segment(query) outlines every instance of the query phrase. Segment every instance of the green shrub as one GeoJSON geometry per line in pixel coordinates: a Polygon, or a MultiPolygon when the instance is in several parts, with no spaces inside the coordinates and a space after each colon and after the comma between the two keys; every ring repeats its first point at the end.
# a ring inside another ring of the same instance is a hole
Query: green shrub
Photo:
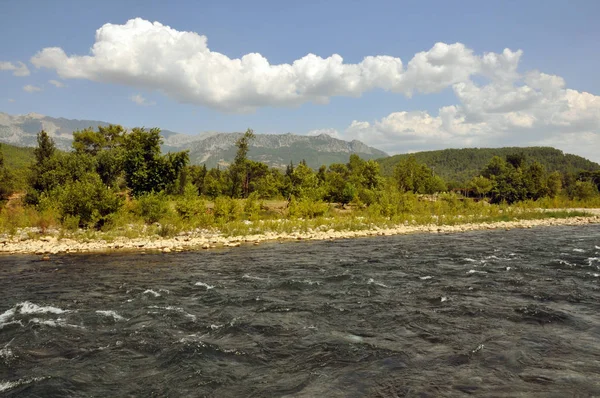
{"type": "Polygon", "coordinates": [[[252,192],[245,201],[244,206],[244,213],[245,217],[249,220],[253,220],[254,221],[260,219],[261,205],[261,201],[259,200],[259,196],[258,192],[252,192]]]}
{"type": "Polygon", "coordinates": [[[165,195],[162,193],[150,193],[142,195],[136,200],[137,205],[134,212],[139,216],[143,218],[146,223],[153,223],[157,222],[168,214],[169,210],[168,203],[165,195]]]}
{"type": "Polygon", "coordinates": [[[115,190],[105,187],[97,173],[87,173],[80,180],[68,183],[62,187],[56,188],[47,195],[42,195],[38,206],[43,210],[49,209],[55,206],[59,208],[63,220],[68,216],[75,217],[79,217],[79,226],[83,227],[93,225],[99,226],[103,224],[109,215],[119,210],[123,202],[123,197],[119,195],[115,190]]]}
{"type": "Polygon", "coordinates": [[[207,209],[205,200],[201,198],[197,195],[197,188],[191,184],[187,184],[185,187],[183,196],[178,199],[175,204],[175,208],[178,215],[185,220],[197,219],[205,215],[207,209]]]}
{"type": "Polygon", "coordinates": [[[305,198],[297,201],[293,195],[290,199],[288,206],[288,217],[293,218],[306,218],[310,219],[318,217],[323,216],[328,212],[330,207],[328,203],[307,198],[305,198]]]}
{"type": "Polygon", "coordinates": [[[233,199],[229,197],[220,196],[215,199],[213,212],[215,220],[219,222],[228,222],[236,220],[240,214],[237,202],[233,199]]]}

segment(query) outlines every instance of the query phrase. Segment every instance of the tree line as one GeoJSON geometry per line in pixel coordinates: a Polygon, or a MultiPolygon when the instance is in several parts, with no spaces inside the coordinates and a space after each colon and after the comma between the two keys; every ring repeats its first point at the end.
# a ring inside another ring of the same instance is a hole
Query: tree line
{"type": "MultiPolygon", "coordinates": [[[[62,220],[82,226],[101,227],[129,201],[135,201],[149,223],[161,218],[152,214],[160,211],[168,200],[174,201],[177,213],[183,218],[199,217],[208,210],[226,220],[235,199],[246,199],[247,213],[257,212],[258,201],[268,199],[288,200],[289,214],[314,216],[322,213],[326,203],[351,204],[369,208],[384,217],[411,210],[402,205],[405,195],[431,195],[449,191],[448,183],[425,164],[418,162],[415,156],[402,157],[395,165],[391,176],[383,176],[378,161],[364,160],[353,153],[346,164],[336,163],[313,170],[304,162],[288,165],[285,170],[270,167],[263,163],[248,159],[248,150],[255,135],[250,128],[236,143],[237,151],[234,160],[225,168],[190,165],[187,151],[162,154],[160,129],[135,128],[129,131],[118,125],[79,130],[73,134],[72,152],[58,151],[51,137],[44,130],[38,134],[33,163],[28,169],[25,199],[26,205],[38,209],[56,209],[62,220]],[[214,206],[207,210],[207,200],[214,202],[214,206]]],[[[600,185],[600,171],[585,171],[574,173],[548,172],[539,161],[531,161],[522,153],[513,153],[504,157],[494,156],[480,171],[479,175],[466,183],[461,191],[464,195],[497,203],[510,203],[564,195],[572,199],[589,199],[597,196],[600,185]]],[[[0,199],[5,199],[15,190],[10,173],[0,152],[0,199]]]]}

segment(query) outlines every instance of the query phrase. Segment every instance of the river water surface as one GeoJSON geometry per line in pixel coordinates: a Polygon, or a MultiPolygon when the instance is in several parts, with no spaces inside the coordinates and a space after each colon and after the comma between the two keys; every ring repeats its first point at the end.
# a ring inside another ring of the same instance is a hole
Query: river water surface
{"type": "Polygon", "coordinates": [[[490,396],[600,396],[600,226],[558,227],[504,231],[484,231],[447,235],[415,235],[318,242],[294,242],[209,251],[168,254],[102,254],[54,256],[47,263],[34,256],[0,256],[0,395],[42,397],[163,397],[258,397],[281,396],[299,397],[490,396]]]}

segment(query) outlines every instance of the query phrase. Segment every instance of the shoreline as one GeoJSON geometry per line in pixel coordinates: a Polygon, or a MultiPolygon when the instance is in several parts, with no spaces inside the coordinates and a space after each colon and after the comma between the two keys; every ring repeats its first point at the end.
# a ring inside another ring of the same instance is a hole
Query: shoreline
{"type": "MultiPolygon", "coordinates": [[[[369,229],[352,231],[348,230],[337,231],[333,230],[284,233],[269,232],[262,234],[231,236],[182,235],[170,238],[150,237],[134,238],[118,237],[111,242],[99,239],[84,242],[69,238],[60,238],[50,235],[41,236],[37,239],[22,240],[16,237],[0,239],[0,255],[21,254],[42,255],[44,259],[49,259],[48,255],[79,253],[158,252],[167,254],[172,252],[197,251],[219,248],[238,247],[242,245],[258,245],[264,242],[278,242],[305,240],[318,241],[380,236],[404,235],[422,233],[456,233],[481,230],[516,229],[525,229],[550,226],[580,226],[600,223],[600,209],[585,209],[595,215],[587,216],[577,216],[566,218],[553,218],[490,222],[481,222],[450,225],[400,225],[393,227],[380,228],[376,226],[369,229]]],[[[578,209],[568,209],[574,211],[578,209]]]]}

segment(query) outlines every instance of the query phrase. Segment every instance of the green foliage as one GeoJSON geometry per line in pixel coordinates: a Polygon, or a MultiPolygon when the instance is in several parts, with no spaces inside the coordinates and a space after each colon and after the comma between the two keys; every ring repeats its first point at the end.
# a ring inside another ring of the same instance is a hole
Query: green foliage
{"type": "Polygon", "coordinates": [[[148,131],[140,128],[134,128],[130,134],[125,135],[124,140],[124,148],[125,148],[123,165],[127,186],[131,189],[134,196],[142,195],[147,193],[164,191],[170,184],[177,180],[178,175],[188,161],[188,152],[169,153],[166,155],[162,156],[160,150],[160,145],[162,141],[159,129],[152,129],[148,131]]]}
{"type": "Polygon", "coordinates": [[[68,216],[74,218],[78,218],[79,226],[101,226],[106,221],[107,217],[116,212],[122,205],[123,201],[123,197],[113,190],[103,185],[97,173],[87,173],[77,180],[70,182],[50,193],[50,197],[57,198],[63,220],[68,216]]]}
{"type": "Polygon", "coordinates": [[[222,196],[215,198],[213,212],[215,221],[220,222],[229,222],[234,221],[240,217],[240,211],[237,202],[233,198],[222,196]]]}
{"type": "Polygon", "coordinates": [[[435,175],[426,165],[418,163],[415,157],[412,156],[405,159],[401,159],[394,169],[394,177],[397,183],[398,189],[402,192],[410,192],[424,194],[432,194],[438,192],[445,191],[446,187],[444,182],[440,177],[435,175]]]}
{"type": "Polygon", "coordinates": [[[201,217],[205,214],[207,209],[205,200],[204,200],[198,196],[196,186],[190,183],[185,186],[183,195],[179,198],[177,200],[175,204],[175,208],[178,215],[185,220],[190,220],[201,217]]]}
{"type": "Polygon", "coordinates": [[[473,190],[479,197],[483,197],[490,192],[493,186],[493,182],[489,179],[480,175],[479,177],[474,177],[469,183],[469,188],[473,190]]]}
{"type": "Polygon", "coordinates": [[[291,218],[299,218],[312,219],[323,216],[328,212],[330,208],[329,204],[321,201],[315,200],[308,198],[303,198],[298,200],[293,196],[289,199],[288,208],[288,216],[291,218]]]}
{"type": "Polygon", "coordinates": [[[4,155],[2,151],[2,146],[0,146],[0,201],[6,200],[14,190],[14,184],[12,175],[6,166],[5,167],[4,155]]]}
{"type": "Polygon", "coordinates": [[[137,197],[135,210],[136,214],[142,218],[147,223],[153,223],[158,222],[169,213],[169,208],[165,193],[144,193],[137,197]]]}
{"type": "Polygon", "coordinates": [[[573,199],[586,200],[592,199],[594,197],[598,196],[598,189],[596,185],[590,181],[576,181],[574,190],[573,195],[573,199]]]}
{"type": "Polygon", "coordinates": [[[307,166],[303,161],[298,166],[294,168],[289,177],[291,183],[290,190],[290,194],[298,198],[306,198],[312,200],[316,200],[320,198],[322,194],[322,190],[320,190],[320,183],[318,178],[314,171],[307,166]]]}
{"type": "Polygon", "coordinates": [[[259,196],[258,192],[252,192],[245,201],[244,206],[244,213],[245,217],[249,220],[255,221],[260,218],[261,206],[260,196],[259,196]]]}
{"type": "Polygon", "coordinates": [[[392,176],[395,168],[399,161],[414,156],[418,163],[425,164],[432,169],[449,184],[465,187],[470,180],[480,174],[482,169],[489,163],[492,157],[497,156],[504,159],[508,155],[522,155],[527,159],[538,161],[550,172],[558,171],[563,174],[568,173],[576,173],[581,170],[600,171],[600,165],[578,156],[564,153],[557,149],[546,147],[527,147],[523,148],[511,147],[503,148],[473,148],[440,150],[398,155],[376,160],[381,165],[383,174],[387,176],[392,176]]]}
{"type": "Polygon", "coordinates": [[[249,187],[251,176],[251,166],[247,158],[250,143],[255,137],[254,133],[252,129],[247,129],[244,135],[236,141],[237,152],[233,162],[229,168],[229,175],[231,183],[231,192],[230,196],[233,198],[238,197],[246,197],[249,193],[249,187]]]}

